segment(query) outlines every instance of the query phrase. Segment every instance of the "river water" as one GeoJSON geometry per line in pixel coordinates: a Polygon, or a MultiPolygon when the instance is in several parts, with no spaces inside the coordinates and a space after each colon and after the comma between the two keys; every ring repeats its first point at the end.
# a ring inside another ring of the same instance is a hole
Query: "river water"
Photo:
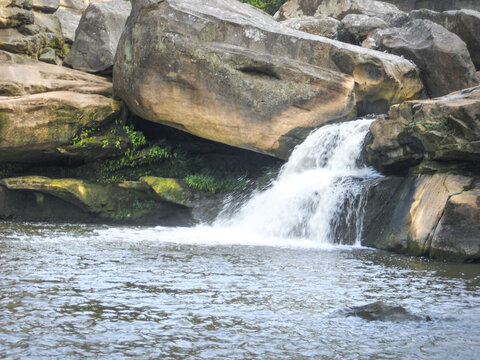
{"type": "Polygon", "coordinates": [[[381,176],[358,163],[361,145],[371,120],[363,120],[321,128],[300,145],[269,187],[240,202],[230,199],[215,224],[186,228],[143,227],[0,222],[0,358],[15,359],[402,359],[478,359],[480,352],[480,265],[445,263],[387,253],[360,247],[365,188],[363,180],[381,176]],[[402,306],[412,313],[432,321],[371,321],[345,315],[344,308],[367,304],[376,301],[402,306]]]}

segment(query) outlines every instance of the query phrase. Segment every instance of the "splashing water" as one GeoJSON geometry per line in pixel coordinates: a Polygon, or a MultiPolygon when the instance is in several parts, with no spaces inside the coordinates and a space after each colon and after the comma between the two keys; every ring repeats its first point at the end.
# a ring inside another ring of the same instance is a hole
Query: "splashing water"
{"type": "Polygon", "coordinates": [[[325,126],[312,132],[305,142],[295,148],[289,160],[282,169],[278,177],[266,191],[256,193],[243,205],[238,213],[229,219],[221,217],[216,221],[216,226],[227,226],[240,229],[248,229],[253,233],[271,237],[307,239],[320,243],[337,244],[359,244],[362,230],[365,199],[365,179],[380,176],[370,168],[358,165],[362,144],[373,120],[367,118],[344,123],[325,126]]]}

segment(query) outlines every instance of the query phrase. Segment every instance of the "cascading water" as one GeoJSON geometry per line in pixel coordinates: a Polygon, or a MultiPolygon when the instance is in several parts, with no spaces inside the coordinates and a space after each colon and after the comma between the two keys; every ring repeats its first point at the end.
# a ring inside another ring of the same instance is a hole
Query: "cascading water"
{"type": "Polygon", "coordinates": [[[226,219],[221,216],[216,222],[217,226],[227,226],[239,229],[247,229],[255,234],[271,237],[308,239],[318,243],[359,244],[362,229],[365,193],[363,184],[365,179],[380,176],[370,168],[358,165],[362,144],[373,120],[361,119],[349,122],[324,126],[312,132],[306,140],[293,151],[289,160],[281,170],[279,175],[267,190],[254,193],[233,217],[226,219]]]}

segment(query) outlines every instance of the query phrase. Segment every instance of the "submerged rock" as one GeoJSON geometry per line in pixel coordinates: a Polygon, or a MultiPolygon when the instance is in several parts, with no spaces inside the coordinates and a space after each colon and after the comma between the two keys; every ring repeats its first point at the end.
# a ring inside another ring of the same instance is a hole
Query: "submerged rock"
{"type": "Polygon", "coordinates": [[[102,2],[92,3],[84,12],[77,29],[74,44],[64,62],[76,69],[93,73],[100,72],[111,71],[119,40],[124,28],[126,20],[129,15],[131,10],[131,6],[130,2],[122,0],[117,0],[109,2],[102,2]]]}
{"type": "Polygon", "coordinates": [[[399,28],[379,29],[370,34],[362,45],[377,50],[386,51],[401,56],[413,61],[420,69],[428,94],[432,97],[441,96],[462,89],[471,87],[476,85],[476,79],[475,68],[465,44],[459,37],[439,25],[427,20],[414,20],[399,28]]]}
{"type": "Polygon", "coordinates": [[[361,306],[355,306],[347,308],[341,311],[341,314],[347,317],[352,316],[361,318],[370,321],[423,321],[421,320],[431,321],[429,316],[424,317],[413,314],[401,306],[390,305],[381,301],[376,302],[361,306]]]}
{"type": "Polygon", "coordinates": [[[37,176],[0,179],[0,218],[10,218],[46,220],[68,220],[72,219],[118,222],[172,225],[187,224],[191,219],[190,211],[185,207],[161,200],[147,190],[123,186],[96,184],[77,179],[53,179],[37,176]],[[63,214],[56,211],[52,205],[61,206],[67,211],[63,214]],[[52,201],[51,196],[72,206],[67,206],[63,203],[56,201],[52,201]],[[32,215],[31,206],[38,212],[32,215]]]}
{"type": "Polygon", "coordinates": [[[384,111],[391,104],[421,95],[422,85],[416,68],[408,61],[395,56],[373,51],[293,30],[276,22],[260,11],[234,0],[169,0],[160,2],[155,0],[136,0],[119,45],[114,70],[114,92],[122,98],[133,112],[143,118],[168,125],[205,138],[286,159],[293,147],[303,140],[311,129],[326,123],[350,119],[356,115],[356,104],[361,112],[384,111]]]}

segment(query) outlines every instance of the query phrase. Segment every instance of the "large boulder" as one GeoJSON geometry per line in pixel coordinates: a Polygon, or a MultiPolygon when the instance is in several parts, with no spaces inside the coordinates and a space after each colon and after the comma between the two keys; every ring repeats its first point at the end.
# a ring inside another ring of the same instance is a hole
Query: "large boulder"
{"type": "Polygon", "coordinates": [[[367,38],[368,34],[374,30],[379,29],[383,29],[388,28],[388,24],[380,18],[375,17],[371,17],[367,15],[350,14],[343,18],[338,29],[338,40],[349,43],[357,45],[361,45],[363,41],[367,38]]]}
{"type": "Polygon", "coordinates": [[[476,181],[472,178],[448,173],[439,173],[434,175],[422,175],[408,177],[384,210],[374,221],[363,240],[364,245],[418,256],[423,255],[438,258],[446,258],[464,261],[478,260],[480,256],[480,229],[478,225],[480,218],[479,190],[470,190],[476,181]]]}
{"type": "Polygon", "coordinates": [[[327,37],[331,39],[337,39],[338,28],[340,21],[330,17],[315,17],[309,16],[307,17],[293,18],[283,21],[282,24],[297,30],[303,31],[311,34],[316,35],[327,37]]]}
{"type": "Polygon", "coordinates": [[[472,9],[480,11],[480,2],[477,0],[382,0],[396,6],[400,9],[404,11],[410,11],[416,9],[428,9],[438,11],[456,10],[463,9],[472,9]]]}
{"type": "Polygon", "coordinates": [[[477,260],[480,258],[479,224],[480,218],[480,187],[478,183],[475,188],[450,197],[445,207],[442,217],[437,226],[431,242],[429,253],[431,257],[456,259],[477,260]]]}
{"type": "Polygon", "coordinates": [[[77,29],[74,43],[64,62],[76,69],[93,73],[100,72],[110,71],[113,66],[116,51],[119,40],[124,28],[126,20],[129,15],[131,10],[131,6],[130,2],[122,0],[117,0],[110,2],[100,2],[92,3],[84,12],[77,29]]]}
{"type": "Polygon", "coordinates": [[[396,25],[400,22],[404,22],[408,15],[401,11],[395,6],[384,2],[372,0],[290,0],[282,6],[274,16],[277,21],[280,21],[291,18],[307,16],[326,16],[341,20],[346,16],[350,14],[361,14],[380,18],[392,25],[396,25]]]}
{"type": "Polygon", "coordinates": [[[437,12],[429,10],[418,10],[410,12],[410,17],[413,19],[424,19],[432,21],[444,27],[451,32],[459,36],[466,44],[471,56],[473,62],[477,69],[480,70],[480,12],[472,10],[467,10],[463,10],[455,11],[437,12]]]}
{"type": "Polygon", "coordinates": [[[0,180],[0,219],[9,218],[35,220],[92,221],[173,225],[185,224],[191,221],[191,213],[186,207],[164,201],[157,197],[148,189],[131,183],[114,185],[106,185],[93,183],[77,179],[54,179],[37,176],[26,176],[22,177],[10,178],[0,180]]]}
{"type": "Polygon", "coordinates": [[[421,96],[422,87],[417,68],[410,62],[399,57],[354,46],[293,30],[278,23],[257,9],[234,0],[198,0],[180,1],[136,0],[119,45],[113,75],[115,93],[125,101],[130,110],[143,118],[168,125],[202,137],[235,146],[268,154],[285,159],[296,144],[302,141],[311,129],[328,122],[347,120],[359,113],[386,110],[390,104],[421,96]]]}
{"type": "Polygon", "coordinates": [[[120,116],[121,104],[111,98],[111,84],[102,78],[57,66],[36,61],[0,51],[0,162],[27,162],[32,163],[47,162],[66,158],[60,148],[69,144],[85,128],[97,128],[112,122],[120,116]]]}
{"type": "Polygon", "coordinates": [[[462,89],[471,87],[476,85],[476,76],[475,69],[465,43],[456,35],[450,32],[441,26],[428,20],[413,20],[400,28],[378,29],[369,35],[363,45],[381,51],[387,51],[413,61],[422,70],[422,77],[430,97],[441,96],[462,89]]]}
{"type": "Polygon", "coordinates": [[[476,164],[480,162],[480,86],[450,94],[444,97],[431,100],[406,102],[392,107],[387,116],[379,116],[371,126],[372,140],[367,149],[369,160],[378,169],[384,172],[395,173],[403,173],[405,168],[416,165],[423,160],[457,164],[462,163],[476,164]]]}

